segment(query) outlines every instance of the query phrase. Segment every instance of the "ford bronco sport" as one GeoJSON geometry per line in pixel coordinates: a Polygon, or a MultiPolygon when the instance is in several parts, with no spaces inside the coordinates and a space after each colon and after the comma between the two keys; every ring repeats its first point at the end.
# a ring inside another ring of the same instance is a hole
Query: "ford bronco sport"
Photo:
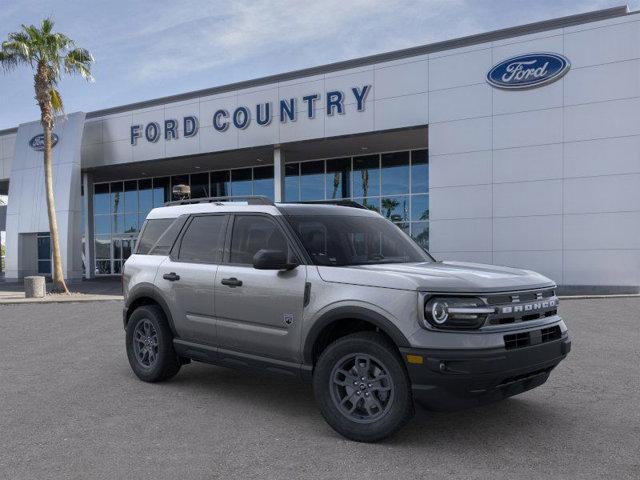
{"type": "Polygon", "coordinates": [[[171,378],[191,360],[231,367],[253,367],[312,381],[319,409],[330,426],[347,438],[359,441],[377,441],[394,433],[414,415],[414,401],[431,409],[458,409],[512,396],[543,384],[554,367],[568,354],[571,345],[565,324],[559,315],[554,282],[532,271],[468,263],[436,261],[400,229],[377,213],[357,205],[275,204],[260,196],[233,200],[217,198],[177,202],[152,210],[144,223],[135,252],[124,265],[124,321],[128,359],[135,374],[143,381],[156,382],[171,378]]]}

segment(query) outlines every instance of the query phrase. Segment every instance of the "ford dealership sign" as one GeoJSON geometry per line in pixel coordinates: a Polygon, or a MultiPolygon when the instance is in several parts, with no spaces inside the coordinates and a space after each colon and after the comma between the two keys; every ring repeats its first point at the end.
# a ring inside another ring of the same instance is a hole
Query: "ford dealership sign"
{"type": "MultiPolygon", "coordinates": [[[[39,134],[31,138],[29,144],[34,150],[39,151],[44,151],[45,147],[44,134],[39,134]]],[[[59,139],[56,134],[52,133],[51,136],[51,146],[52,148],[57,144],[59,139]]]]}
{"type": "Polygon", "coordinates": [[[570,63],[568,59],[560,54],[550,53],[533,53],[510,58],[503,61],[494,66],[487,74],[487,82],[496,88],[507,89],[523,89],[539,87],[557,80],[567,73],[570,67],[570,63]]]}

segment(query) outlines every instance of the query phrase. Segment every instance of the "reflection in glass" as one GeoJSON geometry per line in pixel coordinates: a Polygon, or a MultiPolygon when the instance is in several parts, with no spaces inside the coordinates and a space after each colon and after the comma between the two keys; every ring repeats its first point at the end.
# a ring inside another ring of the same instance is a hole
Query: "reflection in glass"
{"type": "Polygon", "coordinates": [[[120,274],[121,272],[121,268],[122,262],[120,261],[114,261],[113,264],[113,274],[120,274]]]}
{"type": "Polygon", "coordinates": [[[111,264],[110,266],[111,261],[109,260],[99,260],[97,261],[96,262],[96,267],[95,272],[98,276],[99,275],[111,274],[111,264]]]}
{"type": "Polygon", "coordinates": [[[122,239],[122,258],[126,260],[126,259],[130,257],[133,250],[133,239],[122,239]]]}
{"type": "Polygon", "coordinates": [[[429,226],[428,222],[413,222],[411,226],[411,235],[422,248],[428,250],[429,244],[429,226]]]}
{"type": "Polygon", "coordinates": [[[381,203],[381,213],[388,219],[394,222],[407,221],[409,220],[409,196],[397,196],[395,197],[390,197],[382,198],[381,203]]]}
{"type": "Polygon", "coordinates": [[[40,274],[44,274],[46,275],[51,274],[51,261],[49,260],[39,260],[38,263],[38,273],[40,274]]]}
{"type": "Polygon", "coordinates": [[[153,203],[154,207],[160,207],[166,202],[170,200],[170,177],[162,177],[158,178],[153,178],[153,203]]]}
{"type": "Polygon", "coordinates": [[[136,179],[131,181],[124,181],[124,212],[129,212],[138,213],[138,185],[136,179]]]}
{"type": "Polygon", "coordinates": [[[94,184],[94,196],[93,200],[94,214],[110,214],[109,199],[109,183],[104,183],[102,184],[94,184]]]}
{"type": "Polygon", "coordinates": [[[250,167],[245,169],[239,169],[231,171],[231,196],[243,196],[252,195],[252,171],[250,167]]]}
{"type": "Polygon", "coordinates": [[[380,212],[380,198],[373,198],[369,197],[371,198],[357,198],[353,200],[358,203],[359,203],[369,209],[372,210],[380,212]]]}
{"type": "Polygon", "coordinates": [[[106,236],[107,237],[101,237],[95,236],[95,257],[98,259],[108,259],[111,257],[110,250],[110,237],[106,236]]]}
{"type": "Polygon", "coordinates": [[[113,215],[112,218],[112,233],[124,233],[124,215],[113,215]]]}
{"type": "Polygon", "coordinates": [[[324,200],[325,196],[324,189],[324,161],[303,162],[300,165],[301,172],[300,181],[300,186],[301,200],[324,200]]]}
{"type": "Polygon", "coordinates": [[[199,173],[197,174],[191,174],[190,178],[191,184],[191,198],[203,198],[209,196],[209,173],[199,173]]]}
{"type": "Polygon", "coordinates": [[[411,217],[411,221],[422,220],[429,220],[429,197],[428,193],[423,195],[416,195],[412,196],[411,217]]]}
{"type": "Polygon", "coordinates": [[[111,213],[121,213],[124,211],[123,202],[123,182],[113,182],[110,184],[111,192],[111,213]]]}
{"type": "Polygon", "coordinates": [[[331,159],[326,161],[326,199],[336,199],[349,198],[351,193],[350,183],[351,183],[351,158],[343,158],[339,159],[331,159]]]}
{"type": "Polygon", "coordinates": [[[300,201],[299,188],[299,163],[292,164],[285,164],[285,191],[284,193],[285,201],[300,201]]]}
{"type": "Polygon", "coordinates": [[[382,195],[387,195],[404,194],[409,193],[409,152],[396,152],[396,153],[381,154],[381,163],[382,167],[381,174],[382,195]]]}
{"type": "Polygon", "coordinates": [[[49,234],[41,235],[43,234],[37,234],[37,258],[41,260],[51,260],[51,245],[50,238],[49,234]]]}
{"type": "Polygon", "coordinates": [[[112,240],[113,250],[113,258],[116,259],[122,258],[122,254],[121,241],[120,239],[114,239],[112,240]]]}
{"type": "Polygon", "coordinates": [[[368,155],[370,156],[354,157],[353,162],[353,195],[357,197],[362,197],[375,196],[379,195],[380,182],[379,155],[368,155]]]}
{"type": "Polygon", "coordinates": [[[407,222],[402,222],[400,223],[396,223],[396,224],[402,231],[408,235],[409,235],[410,230],[409,223],[407,222]]]}
{"type": "Polygon", "coordinates": [[[429,186],[428,152],[427,150],[418,150],[411,152],[412,165],[411,169],[411,188],[412,193],[427,193],[429,186]]]}
{"type": "Polygon", "coordinates": [[[139,212],[146,215],[153,207],[153,200],[152,179],[144,179],[138,181],[139,193],[138,191],[139,207],[139,212]]]}
{"type": "Polygon", "coordinates": [[[273,200],[274,198],[274,166],[265,166],[263,167],[255,167],[253,173],[253,194],[266,196],[273,200]]]}
{"type": "Polygon", "coordinates": [[[111,215],[96,215],[94,218],[94,235],[111,234],[111,215]]]}
{"type": "Polygon", "coordinates": [[[138,230],[138,219],[137,214],[133,213],[128,213],[130,214],[125,214],[124,219],[124,233],[136,233],[138,230]]]}
{"type": "Polygon", "coordinates": [[[174,196],[173,191],[174,187],[179,186],[190,186],[189,175],[176,175],[171,177],[171,200],[177,200],[182,199],[178,196],[174,196]]]}
{"type": "Polygon", "coordinates": [[[216,197],[230,196],[230,172],[226,170],[224,171],[212,172],[210,177],[211,191],[211,196],[216,197]]]}

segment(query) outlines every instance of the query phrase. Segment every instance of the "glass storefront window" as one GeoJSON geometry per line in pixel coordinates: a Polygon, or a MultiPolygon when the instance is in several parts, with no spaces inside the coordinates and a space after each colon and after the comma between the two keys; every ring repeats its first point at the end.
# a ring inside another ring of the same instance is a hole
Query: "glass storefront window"
{"type": "Polygon", "coordinates": [[[409,220],[409,202],[410,204],[409,196],[395,196],[393,197],[383,197],[381,200],[381,213],[386,218],[394,222],[403,222],[409,220]]]}
{"type": "Polygon", "coordinates": [[[123,200],[123,182],[113,182],[110,184],[111,194],[111,209],[110,213],[115,214],[123,213],[124,209],[123,200]]]}
{"type": "Polygon", "coordinates": [[[411,152],[411,191],[414,193],[424,193],[428,192],[429,186],[428,151],[427,150],[417,150],[411,152]]]}
{"type": "Polygon", "coordinates": [[[209,173],[200,173],[198,174],[192,174],[190,179],[191,183],[191,198],[200,198],[209,197],[209,173]]]}
{"type": "Polygon", "coordinates": [[[49,232],[44,232],[36,234],[37,248],[37,258],[38,274],[51,275],[52,259],[52,252],[49,232]]]}
{"type": "Polygon", "coordinates": [[[239,169],[231,171],[231,195],[236,196],[243,196],[252,195],[252,168],[247,168],[245,169],[239,169]]]}
{"type": "Polygon", "coordinates": [[[369,156],[354,157],[353,162],[353,193],[354,197],[361,197],[378,196],[380,193],[380,176],[379,155],[367,155],[369,156]]]}
{"type": "Polygon", "coordinates": [[[299,173],[300,163],[295,163],[293,164],[285,164],[285,200],[290,202],[295,201],[299,201],[300,197],[299,193],[300,181],[299,173]]]}
{"type": "Polygon", "coordinates": [[[163,204],[171,199],[170,190],[170,177],[162,177],[160,178],[153,178],[153,203],[154,207],[161,207],[163,204]]]}
{"type": "Polygon", "coordinates": [[[146,215],[153,207],[153,196],[152,179],[144,179],[138,181],[138,189],[139,213],[146,215]]]}
{"type": "Polygon", "coordinates": [[[216,197],[230,196],[230,173],[227,169],[226,171],[211,172],[211,196],[216,197]]]}
{"type": "Polygon", "coordinates": [[[266,166],[264,167],[260,167],[254,168],[253,177],[253,195],[264,195],[271,199],[274,199],[274,166],[266,166]]]}
{"type": "Polygon", "coordinates": [[[409,152],[396,152],[396,153],[381,154],[381,191],[382,195],[388,195],[405,194],[409,193],[409,152]]]}
{"type": "Polygon", "coordinates": [[[135,179],[131,181],[124,181],[124,213],[133,212],[138,213],[138,183],[135,179]]]}
{"type": "Polygon", "coordinates": [[[94,187],[93,208],[94,214],[109,214],[110,210],[109,183],[104,183],[102,184],[96,184],[94,187]]]}
{"type": "Polygon", "coordinates": [[[313,200],[324,200],[325,196],[324,185],[324,161],[303,162],[300,166],[300,196],[302,201],[313,200]]]}
{"type": "Polygon", "coordinates": [[[96,215],[94,218],[94,235],[111,234],[111,215],[96,215]]]}
{"type": "Polygon", "coordinates": [[[413,195],[412,197],[411,212],[411,219],[415,221],[416,220],[429,220],[429,194],[413,195]]]}
{"type": "Polygon", "coordinates": [[[429,245],[429,226],[428,222],[413,222],[411,225],[411,235],[417,243],[425,249],[428,249],[429,245]]]}
{"type": "Polygon", "coordinates": [[[349,198],[351,195],[351,158],[341,158],[339,159],[331,159],[326,161],[326,199],[340,199],[349,198]]]}

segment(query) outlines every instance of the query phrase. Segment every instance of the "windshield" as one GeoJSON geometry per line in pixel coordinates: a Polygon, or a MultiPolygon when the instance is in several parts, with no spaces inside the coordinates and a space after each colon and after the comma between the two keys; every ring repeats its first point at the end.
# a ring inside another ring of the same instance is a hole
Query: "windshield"
{"type": "Polygon", "coordinates": [[[399,228],[382,217],[335,215],[326,216],[310,215],[291,215],[287,217],[315,264],[329,266],[345,266],[392,263],[430,262],[434,259],[399,228]]]}

